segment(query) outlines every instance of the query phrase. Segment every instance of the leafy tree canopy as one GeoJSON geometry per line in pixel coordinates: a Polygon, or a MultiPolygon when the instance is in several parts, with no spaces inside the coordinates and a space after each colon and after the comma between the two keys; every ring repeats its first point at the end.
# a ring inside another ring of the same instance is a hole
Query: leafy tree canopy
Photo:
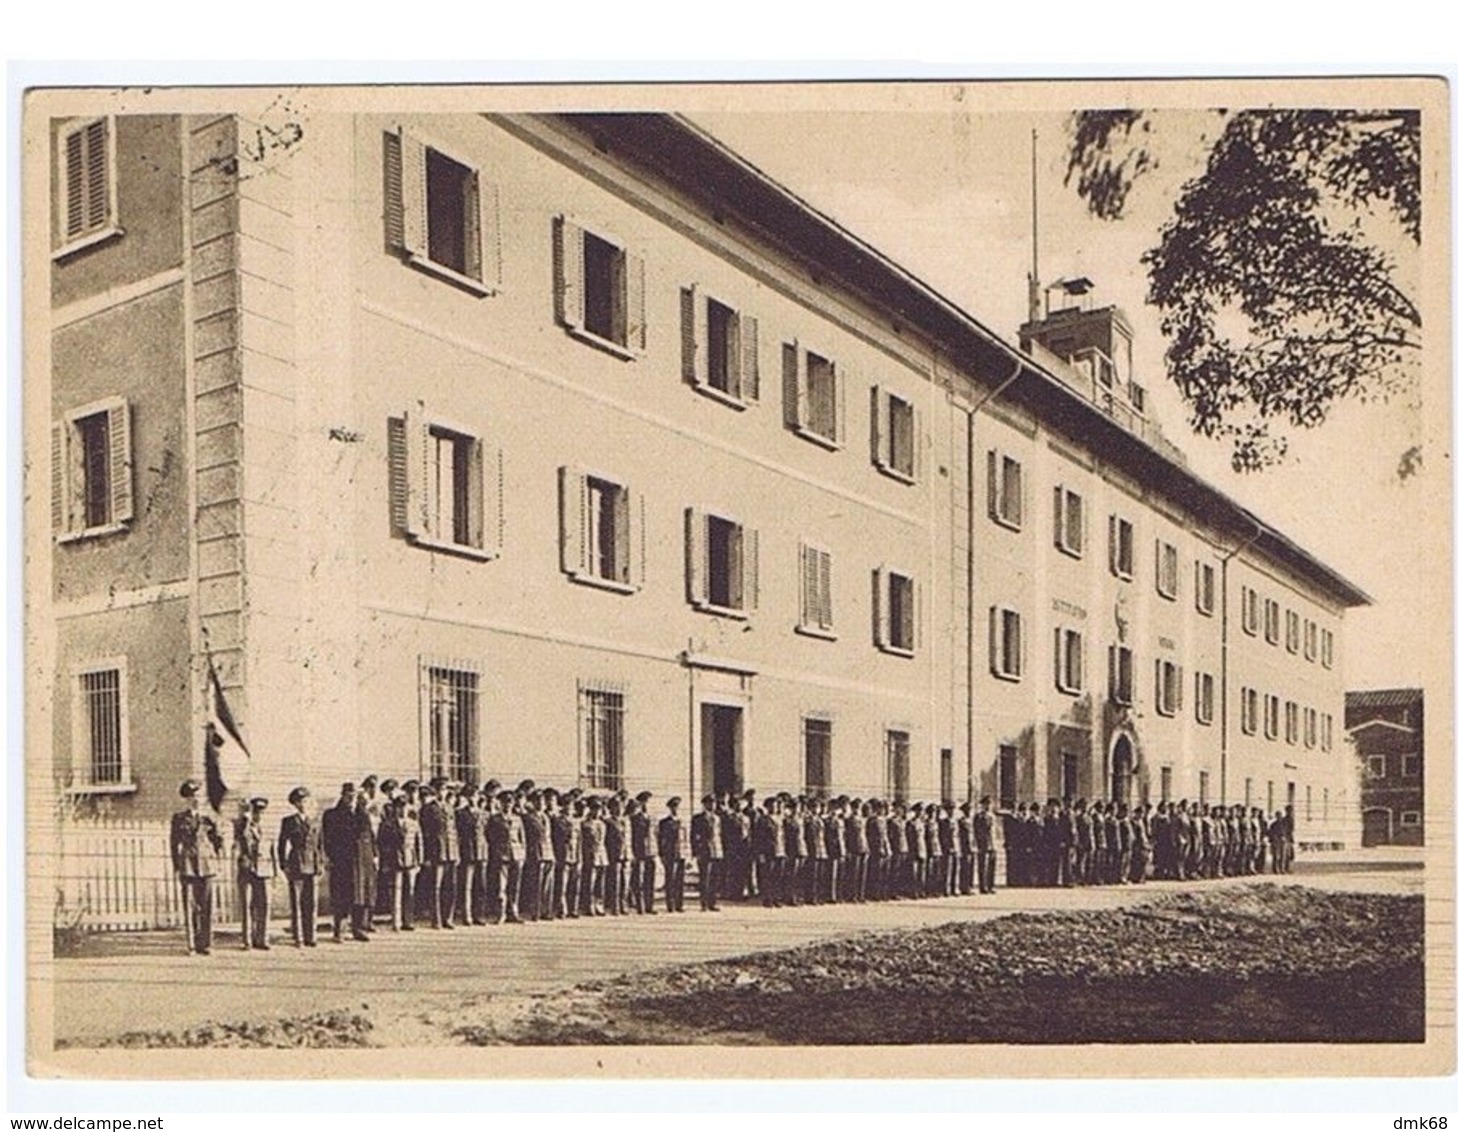
{"type": "MultiPolygon", "coordinates": [[[[1203,171],[1183,185],[1157,245],[1142,257],[1150,276],[1149,300],[1160,311],[1169,373],[1189,408],[1191,424],[1199,434],[1228,440],[1236,470],[1254,471],[1282,460],[1287,448],[1285,429],[1317,427],[1339,400],[1383,398],[1410,386],[1416,376],[1422,335],[1413,266],[1420,237],[1420,121],[1417,111],[1294,110],[1217,111],[1203,171]]],[[[1133,184],[1160,164],[1156,114],[1138,110],[1092,110],[1072,116],[1065,184],[1073,183],[1093,214],[1108,220],[1123,216],[1133,184]]]]}

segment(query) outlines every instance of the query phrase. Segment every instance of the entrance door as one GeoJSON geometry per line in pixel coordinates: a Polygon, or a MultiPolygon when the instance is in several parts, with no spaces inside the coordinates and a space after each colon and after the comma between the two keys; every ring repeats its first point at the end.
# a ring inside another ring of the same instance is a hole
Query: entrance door
{"type": "Polygon", "coordinates": [[[1392,840],[1391,811],[1384,808],[1375,808],[1364,811],[1362,842],[1363,846],[1375,846],[1389,844],[1392,840]]]}
{"type": "Polygon", "coordinates": [[[1116,742],[1113,753],[1112,800],[1116,803],[1128,804],[1130,802],[1133,758],[1132,747],[1127,736],[1121,735],[1116,742]]]}
{"type": "Polygon", "coordinates": [[[1076,753],[1064,752],[1061,757],[1061,795],[1064,800],[1073,800],[1081,797],[1079,768],[1079,758],[1076,753]]]}
{"type": "Polygon", "coordinates": [[[737,706],[707,703],[701,705],[701,749],[703,778],[706,793],[740,793],[743,788],[743,709],[737,706]]]}
{"type": "Polygon", "coordinates": [[[1012,808],[1018,802],[1018,751],[1015,746],[1000,746],[998,759],[999,773],[999,792],[1001,805],[1006,808],[1012,808]]]}

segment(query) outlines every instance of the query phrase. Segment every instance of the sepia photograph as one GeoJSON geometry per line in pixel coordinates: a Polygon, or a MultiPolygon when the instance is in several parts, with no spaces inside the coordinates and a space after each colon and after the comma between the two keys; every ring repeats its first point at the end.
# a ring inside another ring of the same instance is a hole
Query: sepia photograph
{"type": "Polygon", "coordinates": [[[23,103],[26,1066],[37,1077],[749,1076],[846,1077],[1432,1076],[1454,1071],[1449,90],[1440,78],[30,89],[23,103]]]}

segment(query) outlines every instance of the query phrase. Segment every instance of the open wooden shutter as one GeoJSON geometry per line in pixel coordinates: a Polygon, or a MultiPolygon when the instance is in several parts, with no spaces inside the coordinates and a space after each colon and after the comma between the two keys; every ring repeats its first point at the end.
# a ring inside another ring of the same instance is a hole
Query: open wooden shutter
{"type": "Polygon", "coordinates": [[[66,451],[69,428],[64,422],[51,425],[51,514],[53,531],[64,534],[69,528],[69,518],[66,451]]]}
{"type": "Polygon", "coordinates": [[[646,583],[647,540],[646,535],[646,499],[641,492],[636,494],[636,505],[634,517],[633,560],[637,570],[636,576],[631,579],[636,587],[641,589],[646,583]]]}
{"type": "Polygon", "coordinates": [[[465,533],[466,545],[478,549],[489,551],[488,532],[492,530],[487,521],[487,499],[495,494],[495,483],[486,483],[487,470],[485,446],[479,438],[471,438],[463,442],[467,444],[467,467],[465,533]]]}
{"type": "Polygon", "coordinates": [[[109,470],[111,497],[111,522],[122,523],[131,521],[134,513],[130,418],[130,405],[124,400],[108,406],[109,470]]]}
{"type": "Polygon", "coordinates": [[[560,215],[554,221],[554,269],[556,318],[566,328],[580,328],[584,320],[583,255],[583,229],[560,215]]]}
{"type": "Polygon", "coordinates": [[[1108,523],[1108,534],[1109,568],[1111,573],[1117,576],[1120,572],[1119,565],[1118,534],[1118,520],[1116,516],[1110,515],[1108,523]]]}
{"type": "Polygon", "coordinates": [[[1004,675],[1004,669],[1002,664],[1003,648],[1003,631],[1001,611],[998,607],[993,607],[990,611],[989,634],[989,651],[991,671],[996,675],[1004,675]]]}
{"type": "Polygon", "coordinates": [[[626,290],[626,335],[625,344],[630,350],[640,353],[646,350],[646,270],[643,258],[630,252],[625,252],[626,290]]]}
{"type": "Polygon", "coordinates": [[[85,201],[86,192],[85,138],[83,130],[78,130],[66,135],[65,174],[66,212],[65,217],[65,237],[70,240],[86,231],[85,201]]]}
{"type": "Polygon", "coordinates": [[[989,515],[995,519],[1002,519],[999,505],[1000,463],[1000,455],[996,449],[989,449],[987,455],[987,488],[988,510],[989,515]]]}
{"type": "Polygon", "coordinates": [[[398,136],[400,164],[399,201],[401,249],[410,254],[427,257],[429,248],[426,146],[402,127],[398,136]]]}
{"type": "Polygon", "coordinates": [[[873,636],[875,647],[884,648],[889,643],[888,620],[888,611],[889,603],[887,599],[888,574],[885,567],[878,567],[872,571],[872,594],[873,636]]]}
{"type": "Polygon", "coordinates": [[[760,395],[759,354],[758,341],[758,324],[756,318],[740,313],[739,318],[739,342],[740,384],[739,393],[742,399],[748,402],[758,402],[760,395]]]}
{"type": "Polygon", "coordinates": [[[575,577],[589,573],[587,555],[589,551],[587,524],[588,514],[587,483],[586,476],[576,467],[562,466],[559,470],[559,487],[562,570],[570,576],[575,577]]]}
{"type": "Polygon", "coordinates": [[[416,413],[406,413],[406,438],[408,447],[410,534],[420,538],[428,538],[436,534],[432,520],[433,477],[435,456],[428,422],[422,405],[416,413]]]}
{"type": "Polygon", "coordinates": [[[800,348],[796,342],[785,342],[782,347],[782,389],[784,421],[787,426],[794,429],[799,429],[806,417],[806,392],[801,378],[802,360],[800,348]]]}
{"type": "Polygon", "coordinates": [[[818,574],[815,569],[815,551],[807,545],[801,542],[799,549],[799,571],[801,598],[800,625],[807,627],[817,624],[817,614],[816,587],[818,583],[818,574]]]}
{"type": "Polygon", "coordinates": [[[843,365],[832,363],[835,399],[835,413],[833,425],[834,434],[831,439],[838,443],[843,443],[847,435],[846,410],[847,389],[850,383],[850,374],[843,365]]]}
{"type": "Polygon", "coordinates": [[[1020,528],[1023,523],[1023,480],[1021,464],[1005,457],[1002,462],[1003,490],[1006,517],[1011,524],[1020,528]]]}
{"type": "Polygon", "coordinates": [[[818,565],[818,589],[820,624],[821,628],[828,630],[833,627],[832,589],[832,569],[831,556],[828,551],[822,550],[817,553],[818,565]]]}
{"type": "MultiPolygon", "coordinates": [[[[683,378],[694,386],[699,386],[707,379],[706,362],[700,356],[699,327],[703,325],[700,315],[704,300],[697,287],[689,286],[680,289],[681,341],[681,364],[683,378]]],[[[708,337],[705,329],[704,338],[708,337]]]]}
{"type": "Polygon", "coordinates": [[[108,168],[109,157],[107,140],[108,124],[107,119],[99,119],[86,126],[86,226],[88,230],[103,228],[109,221],[109,192],[110,172],[108,168]]]}
{"type": "Polygon", "coordinates": [[[689,600],[695,607],[702,607],[708,604],[707,592],[709,573],[707,525],[707,515],[701,509],[685,508],[685,541],[686,577],[689,600]]]}
{"type": "Polygon", "coordinates": [[[742,561],[742,607],[747,613],[757,610],[759,598],[759,533],[756,529],[741,527],[742,537],[741,545],[742,561]]]}
{"type": "Polygon", "coordinates": [[[911,651],[915,650],[918,638],[918,605],[915,581],[907,577],[903,589],[901,637],[903,646],[911,651]]]}
{"type": "Polygon", "coordinates": [[[871,453],[874,466],[884,470],[889,464],[889,439],[891,426],[888,417],[889,407],[886,403],[886,392],[879,386],[872,386],[870,393],[870,425],[871,453]]]}
{"type": "Polygon", "coordinates": [[[387,445],[389,510],[392,533],[404,535],[412,533],[410,492],[409,485],[410,478],[409,445],[407,439],[407,422],[404,417],[387,419],[387,445]]]}
{"type": "Polygon", "coordinates": [[[1065,525],[1065,512],[1066,508],[1065,495],[1065,489],[1061,485],[1055,487],[1054,502],[1054,527],[1056,543],[1061,549],[1072,549],[1065,525]]]}
{"type": "Polygon", "coordinates": [[[631,584],[636,584],[636,568],[633,561],[634,533],[635,524],[633,512],[635,499],[629,488],[623,487],[621,491],[619,511],[616,517],[614,532],[615,542],[614,551],[617,562],[620,563],[620,581],[631,584]]]}
{"type": "Polygon", "coordinates": [[[479,234],[480,262],[477,277],[484,285],[494,290],[501,286],[502,276],[501,215],[500,188],[495,182],[482,180],[477,173],[472,180],[476,188],[479,234]]]}

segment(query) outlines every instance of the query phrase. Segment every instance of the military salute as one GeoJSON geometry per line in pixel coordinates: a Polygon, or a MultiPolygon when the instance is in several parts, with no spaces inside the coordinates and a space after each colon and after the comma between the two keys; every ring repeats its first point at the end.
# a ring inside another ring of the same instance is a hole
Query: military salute
{"type": "MultiPolygon", "coordinates": [[[[686,820],[676,795],[657,816],[651,793],[560,791],[525,781],[513,792],[491,779],[480,788],[439,777],[427,784],[370,777],[342,784],[337,803],[315,818],[306,786],[294,788],[275,840],[262,827],[269,799],[250,797],[231,826],[243,949],[267,950],[271,887],[276,874],[288,882],[290,936],[296,947],[315,947],[318,878],[326,878],[334,939],[369,940],[379,910],[395,931],[413,931],[420,907],[435,928],[655,913],[660,876],[666,910],[682,914],[691,875],[701,911],[719,912],[721,899],[761,901],[766,906],[940,898],[996,893],[999,876],[1009,887],[1134,884],[1289,872],[1294,854],[1294,816],[1289,809],[1268,819],[1259,808],[1180,801],[1153,805],[1056,797],[1003,809],[985,795],[974,805],[840,797],[704,795],[700,810],[686,820]]],[[[189,953],[208,954],[212,943],[212,884],[224,846],[216,820],[199,808],[200,783],[188,779],[179,790],[186,804],[172,819],[169,850],[181,892],[189,953]]]]}

